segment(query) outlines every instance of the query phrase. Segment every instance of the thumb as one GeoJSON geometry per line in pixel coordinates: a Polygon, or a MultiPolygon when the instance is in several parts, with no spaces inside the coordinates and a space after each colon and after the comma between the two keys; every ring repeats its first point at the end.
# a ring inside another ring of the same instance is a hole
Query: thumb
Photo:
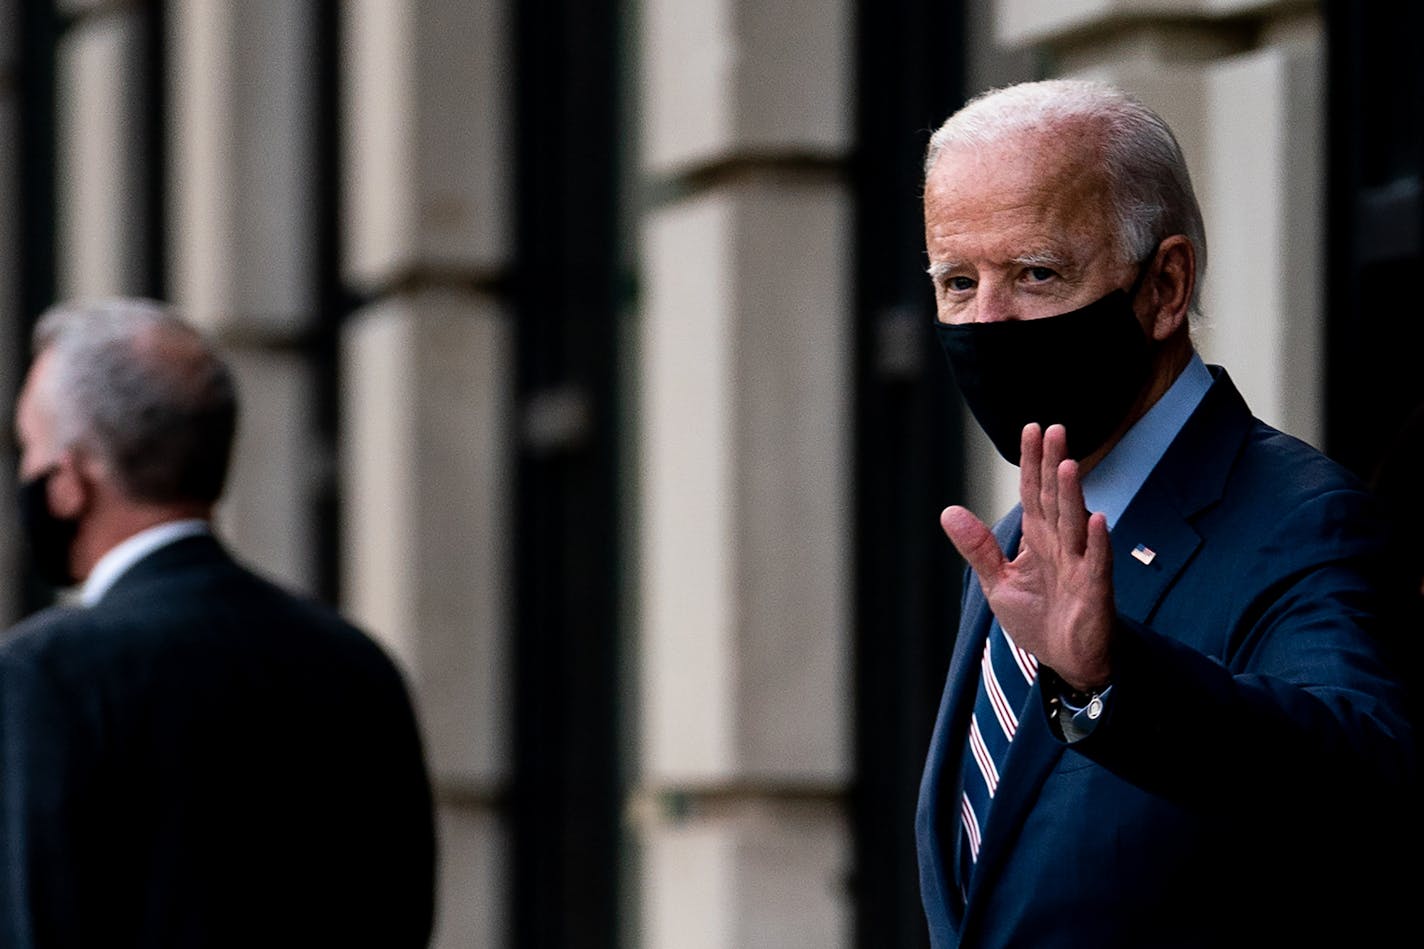
{"type": "Polygon", "coordinates": [[[995,537],[982,521],[964,507],[953,505],[943,511],[940,518],[942,528],[955,548],[979,577],[986,589],[995,585],[1006,563],[1006,559],[995,537]]]}

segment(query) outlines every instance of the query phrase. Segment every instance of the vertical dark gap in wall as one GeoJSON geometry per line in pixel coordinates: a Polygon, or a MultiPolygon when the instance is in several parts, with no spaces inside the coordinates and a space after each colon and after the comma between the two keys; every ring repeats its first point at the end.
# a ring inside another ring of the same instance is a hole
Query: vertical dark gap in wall
{"type": "MultiPolygon", "coordinates": [[[[17,352],[27,361],[30,330],[39,314],[54,301],[57,289],[55,224],[57,211],[55,174],[56,150],[56,48],[60,31],[60,20],[54,0],[21,0],[17,16],[18,40],[15,45],[18,58],[16,78],[19,105],[18,126],[18,222],[19,242],[14,266],[17,272],[19,311],[17,352]]],[[[24,557],[19,564],[21,592],[16,607],[24,615],[50,604],[53,592],[35,578],[24,557]]],[[[18,376],[11,383],[16,393],[22,380],[18,376]]]]}
{"type": "Polygon", "coordinates": [[[1330,454],[1366,478],[1372,478],[1412,412],[1424,406],[1424,377],[1418,370],[1418,353],[1424,350],[1424,327],[1410,277],[1424,270],[1424,61],[1417,53],[1424,15],[1418,3],[1393,0],[1369,4],[1332,0],[1326,4],[1328,56],[1327,241],[1324,273],[1327,298],[1326,447],[1330,454]]]}
{"type": "Polygon", "coordinates": [[[602,949],[616,945],[618,926],[619,835],[621,798],[617,717],[617,410],[615,401],[618,288],[618,0],[524,0],[512,6],[516,46],[516,236],[514,274],[519,446],[516,483],[516,544],[513,944],[530,949],[602,949]]]}
{"type": "Polygon", "coordinates": [[[355,304],[343,285],[340,257],[341,146],[340,57],[340,0],[319,0],[313,5],[311,74],[314,82],[313,129],[312,139],[314,175],[314,299],[317,309],[307,355],[313,372],[316,434],[324,457],[330,460],[313,498],[315,534],[315,594],[332,605],[341,602],[340,490],[336,461],[340,422],[340,367],[339,348],[342,323],[355,304]]]}
{"type": "Polygon", "coordinates": [[[855,784],[852,807],[855,865],[853,880],[856,944],[871,949],[908,949],[928,944],[919,898],[914,829],[917,789],[957,624],[961,564],[938,528],[938,513],[947,503],[963,500],[961,405],[933,335],[933,298],[926,275],[921,204],[923,155],[930,133],[963,99],[965,13],[963,3],[932,0],[863,0],[858,4],[855,186],[856,368],[856,489],[855,784]]]}
{"type": "Polygon", "coordinates": [[[140,292],[153,299],[167,300],[167,220],[166,216],[167,154],[167,100],[166,69],[167,61],[165,0],[149,0],[142,9],[144,54],[141,87],[143,92],[141,141],[138,145],[138,157],[143,163],[145,249],[142,262],[140,292]]]}
{"type": "Polygon", "coordinates": [[[18,258],[14,263],[18,277],[20,352],[27,352],[30,328],[39,314],[54,300],[56,289],[55,232],[56,93],[55,54],[60,24],[53,0],[21,0],[17,16],[18,38],[15,44],[17,63],[15,78],[18,97],[18,258]]]}

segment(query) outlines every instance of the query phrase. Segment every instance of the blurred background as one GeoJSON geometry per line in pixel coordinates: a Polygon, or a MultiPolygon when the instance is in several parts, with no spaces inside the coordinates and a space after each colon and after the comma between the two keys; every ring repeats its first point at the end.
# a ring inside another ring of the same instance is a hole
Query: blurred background
{"type": "MultiPolygon", "coordinates": [[[[34,317],[55,299],[133,293],[169,300],[222,341],[238,369],[245,414],[221,530],[240,554],[287,585],[340,605],[401,659],[419,702],[442,815],[438,946],[685,949],[923,947],[912,832],[915,791],[955,627],[961,567],[936,526],[939,509],[958,501],[993,519],[1013,504],[1013,474],[965,419],[934,340],[918,199],[927,134],[970,94],[995,84],[1061,74],[1114,79],[1163,113],[1182,139],[1206,215],[1211,262],[1198,341],[1209,361],[1226,364],[1256,412],[1369,476],[1424,391],[1419,362],[1424,74],[1420,4],[1254,0],[0,0],[0,406],[8,420],[34,317]]],[[[0,531],[0,602],[11,619],[42,605],[9,527],[0,531]]]]}

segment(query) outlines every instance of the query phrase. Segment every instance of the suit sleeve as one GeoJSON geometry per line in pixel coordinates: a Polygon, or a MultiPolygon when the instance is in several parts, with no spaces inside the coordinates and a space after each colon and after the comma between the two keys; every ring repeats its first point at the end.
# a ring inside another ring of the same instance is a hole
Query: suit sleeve
{"type": "Polygon", "coordinates": [[[1185,644],[1183,636],[1121,618],[1114,658],[1114,697],[1109,720],[1074,748],[1133,783],[1192,810],[1240,816],[1255,804],[1258,820],[1298,821],[1301,808],[1319,816],[1321,807],[1386,809],[1406,801],[1416,782],[1414,737],[1394,639],[1407,634],[1389,576],[1390,560],[1382,535],[1367,530],[1359,491],[1335,491],[1310,499],[1284,517],[1238,570],[1247,593],[1233,623],[1219,632],[1220,658],[1185,644]]]}

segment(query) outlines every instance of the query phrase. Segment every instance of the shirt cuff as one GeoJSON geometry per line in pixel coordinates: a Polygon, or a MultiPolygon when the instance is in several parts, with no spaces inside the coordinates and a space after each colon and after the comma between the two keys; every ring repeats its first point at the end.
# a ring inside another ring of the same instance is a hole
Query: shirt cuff
{"type": "Polygon", "coordinates": [[[1073,690],[1052,672],[1044,677],[1044,693],[1049,719],[1061,739],[1070,744],[1081,741],[1091,735],[1105,720],[1111,704],[1113,688],[1111,684],[1089,693],[1080,693],[1073,690]]]}

